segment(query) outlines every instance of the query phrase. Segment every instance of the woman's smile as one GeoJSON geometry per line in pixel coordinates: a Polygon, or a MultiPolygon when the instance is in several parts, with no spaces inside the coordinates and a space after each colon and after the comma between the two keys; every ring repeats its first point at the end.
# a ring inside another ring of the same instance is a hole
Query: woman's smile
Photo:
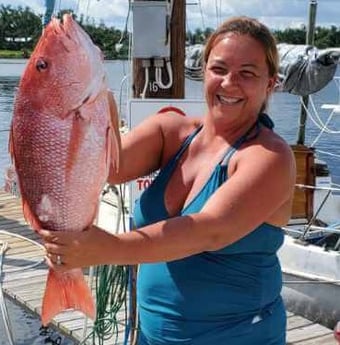
{"type": "Polygon", "coordinates": [[[243,98],[237,97],[230,97],[221,95],[217,95],[217,97],[220,103],[224,105],[229,105],[229,106],[238,104],[242,102],[243,100],[243,98]]]}

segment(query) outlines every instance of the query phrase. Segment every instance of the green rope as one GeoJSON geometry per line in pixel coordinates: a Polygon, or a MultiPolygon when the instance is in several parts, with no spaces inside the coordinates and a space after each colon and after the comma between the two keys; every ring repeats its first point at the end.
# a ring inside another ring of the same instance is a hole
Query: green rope
{"type": "Polygon", "coordinates": [[[126,302],[128,279],[128,268],[125,266],[104,265],[96,267],[95,271],[96,289],[96,297],[97,309],[96,320],[90,333],[80,344],[85,344],[88,339],[92,338],[91,344],[96,345],[103,345],[104,341],[114,337],[115,345],[118,340],[118,326],[121,325],[127,328],[127,300],[126,302]],[[118,320],[117,315],[124,305],[125,316],[122,320],[118,320]]]}
{"type": "MultiPolygon", "coordinates": [[[[96,284],[96,302],[97,306],[95,322],[91,331],[80,344],[86,344],[88,340],[92,339],[91,345],[104,345],[104,341],[114,338],[114,344],[118,344],[119,326],[124,327],[125,331],[128,326],[128,319],[127,296],[129,276],[129,266],[107,265],[103,265],[95,267],[94,277],[96,284]],[[121,310],[126,314],[118,319],[118,314],[121,310]]],[[[125,215],[126,209],[124,204],[125,196],[125,187],[119,186],[118,190],[115,186],[109,186],[104,195],[108,192],[113,193],[117,197],[118,203],[117,208],[122,212],[123,230],[126,233],[125,215]]]]}

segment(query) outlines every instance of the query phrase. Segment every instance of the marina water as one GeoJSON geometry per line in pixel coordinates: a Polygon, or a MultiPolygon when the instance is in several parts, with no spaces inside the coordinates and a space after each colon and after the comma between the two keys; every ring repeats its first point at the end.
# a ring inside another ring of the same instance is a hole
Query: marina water
{"type": "MultiPolygon", "coordinates": [[[[8,152],[8,142],[9,130],[13,109],[13,103],[20,76],[25,68],[26,60],[0,60],[0,189],[3,185],[5,170],[10,164],[10,158],[8,152]]],[[[58,343],[62,345],[68,345],[73,344],[70,340],[50,330],[40,330],[40,320],[36,317],[7,300],[7,307],[12,324],[12,330],[16,345],[34,345],[58,343]]],[[[319,138],[320,130],[308,117],[306,132],[306,145],[310,145],[317,139],[314,145],[317,149],[318,157],[326,162],[331,172],[333,182],[340,185],[340,157],[340,132],[340,113],[334,115],[327,128],[332,129],[333,133],[323,133],[319,138]]],[[[300,111],[300,100],[298,96],[278,92],[273,94],[269,104],[268,112],[275,124],[275,130],[291,144],[296,144],[300,111]]],[[[120,111],[121,117],[126,119],[127,93],[126,83],[129,79],[129,68],[128,62],[118,61],[106,61],[106,66],[109,86],[114,92],[120,111]]],[[[313,103],[309,104],[310,111],[314,105],[318,115],[325,124],[332,111],[321,108],[322,104],[329,104],[339,103],[339,89],[333,80],[324,89],[313,95],[313,103]]],[[[202,83],[186,79],[185,92],[186,98],[199,99],[203,97],[202,83]]],[[[3,323],[0,316],[0,345],[9,345],[3,323]]],[[[340,76],[340,68],[338,68],[336,76],[340,76]]]]}

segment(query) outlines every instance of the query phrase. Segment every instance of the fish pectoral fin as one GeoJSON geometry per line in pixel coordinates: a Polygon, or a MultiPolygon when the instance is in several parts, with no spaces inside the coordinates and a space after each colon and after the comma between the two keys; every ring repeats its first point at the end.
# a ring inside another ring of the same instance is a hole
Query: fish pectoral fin
{"type": "Polygon", "coordinates": [[[45,293],[43,299],[41,315],[42,324],[46,326],[52,319],[54,317],[61,312],[71,308],[82,312],[90,318],[94,320],[96,315],[96,310],[93,298],[90,290],[85,280],[81,269],[69,272],[61,273],[57,273],[53,270],[49,270],[46,285],[45,293]]]}
{"type": "Polygon", "coordinates": [[[121,155],[121,140],[119,128],[119,119],[117,107],[112,92],[108,90],[107,96],[108,98],[110,113],[110,119],[111,125],[109,131],[110,140],[109,141],[112,149],[110,150],[111,154],[110,160],[112,163],[114,171],[118,172],[120,163],[121,155]]]}
{"type": "Polygon", "coordinates": [[[66,181],[69,178],[74,166],[77,162],[79,158],[79,151],[87,132],[89,126],[89,122],[85,121],[82,119],[75,117],[72,122],[72,127],[70,140],[68,148],[68,152],[66,166],[66,181]]]}

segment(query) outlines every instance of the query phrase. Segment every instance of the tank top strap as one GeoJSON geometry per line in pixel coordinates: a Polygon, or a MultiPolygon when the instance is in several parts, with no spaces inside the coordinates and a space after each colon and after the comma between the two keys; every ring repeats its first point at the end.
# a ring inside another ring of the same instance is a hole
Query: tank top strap
{"type": "Polygon", "coordinates": [[[264,113],[260,113],[256,121],[252,127],[243,135],[238,139],[236,141],[226,152],[220,163],[221,166],[227,166],[228,163],[231,157],[237,150],[242,144],[246,142],[256,138],[259,134],[260,132],[261,126],[264,126],[270,129],[274,129],[274,123],[268,115],[264,113]],[[256,129],[254,134],[250,135],[250,133],[255,129],[256,129]]]}

